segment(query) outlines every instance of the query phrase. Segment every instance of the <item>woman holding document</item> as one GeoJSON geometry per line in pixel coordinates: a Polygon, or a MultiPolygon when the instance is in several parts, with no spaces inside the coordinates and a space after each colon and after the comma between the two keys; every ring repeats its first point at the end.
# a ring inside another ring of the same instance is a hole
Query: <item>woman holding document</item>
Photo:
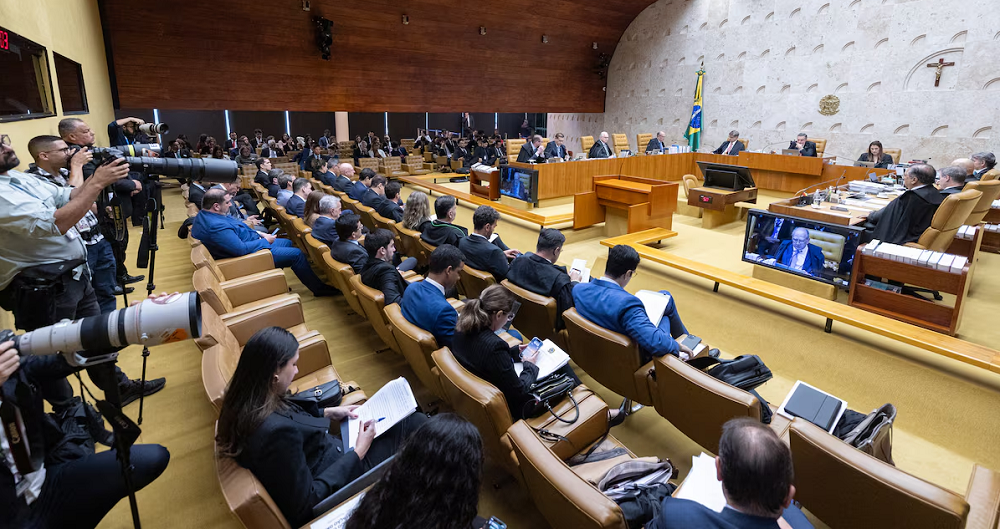
{"type": "MultiPolygon", "coordinates": [[[[271,327],[259,331],[247,342],[225,395],[218,423],[217,444],[220,455],[234,458],[260,480],[292,527],[300,527],[313,518],[313,506],[396,453],[407,437],[427,420],[425,415],[415,412],[376,438],[375,421],[368,421],[361,426],[353,449],[347,450],[342,440],[330,434],[331,424],[355,417],[354,410],[358,406],[340,406],[321,409],[314,405],[301,405],[288,400],[288,388],[297,375],[298,341],[286,329],[271,327]]],[[[334,427],[334,434],[339,433],[340,427],[334,427]]]]}

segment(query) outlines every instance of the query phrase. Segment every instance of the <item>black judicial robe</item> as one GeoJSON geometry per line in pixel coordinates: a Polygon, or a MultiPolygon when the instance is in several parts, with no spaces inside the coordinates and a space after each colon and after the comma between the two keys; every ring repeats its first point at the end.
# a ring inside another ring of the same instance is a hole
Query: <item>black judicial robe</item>
{"type": "Polygon", "coordinates": [[[937,209],[945,197],[932,185],[926,185],[917,189],[904,192],[901,196],[882,209],[873,213],[869,217],[869,225],[874,224],[871,233],[872,238],[885,242],[900,244],[917,241],[922,233],[928,228],[937,209]]]}

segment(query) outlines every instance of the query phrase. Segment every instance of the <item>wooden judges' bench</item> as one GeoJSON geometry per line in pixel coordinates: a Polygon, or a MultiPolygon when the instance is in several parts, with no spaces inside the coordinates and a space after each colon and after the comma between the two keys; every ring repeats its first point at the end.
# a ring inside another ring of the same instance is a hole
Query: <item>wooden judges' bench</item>
{"type": "Polygon", "coordinates": [[[678,188],[678,184],[659,180],[629,176],[593,176],[592,191],[576,194],[574,198],[574,229],[582,229],[601,222],[606,222],[606,230],[613,236],[656,228],[664,228],[669,230],[672,226],[672,216],[676,208],[678,188]]]}

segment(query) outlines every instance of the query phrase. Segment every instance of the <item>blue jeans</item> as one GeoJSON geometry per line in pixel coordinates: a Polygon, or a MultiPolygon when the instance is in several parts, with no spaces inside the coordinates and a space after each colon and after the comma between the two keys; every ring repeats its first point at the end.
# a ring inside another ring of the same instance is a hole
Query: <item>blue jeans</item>
{"type": "Polygon", "coordinates": [[[277,239],[269,246],[276,267],[283,268],[290,267],[301,282],[315,295],[328,295],[336,290],[325,284],[312,270],[304,253],[293,245],[292,241],[287,239],[277,239]]]}
{"type": "Polygon", "coordinates": [[[97,243],[88,246],[87,260],[91,273],[91,281],[101,313],[111,312],[117,308],[114,291],[116,284],[116,270],[117,266],[111,244],[106,238],[97,243]]]}

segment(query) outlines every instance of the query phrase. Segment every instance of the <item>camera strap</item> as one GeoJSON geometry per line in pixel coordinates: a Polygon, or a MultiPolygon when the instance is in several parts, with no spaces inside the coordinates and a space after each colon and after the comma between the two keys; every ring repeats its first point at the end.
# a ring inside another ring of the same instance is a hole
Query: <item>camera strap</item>
{"type": "MultiPolygon", "coordinates": [[[[26,427],[19,408],[5,394],[0,402],[0,418],[3,424],[3,434],[7,441],[16,467],[22,478],[34,472],[38,468],[33,460],[29,443],[26,427]]],[[[16,392],[19,398],[30,398],[29,389],[23,380],[18,380],[16,386],[16,392]]]]}

